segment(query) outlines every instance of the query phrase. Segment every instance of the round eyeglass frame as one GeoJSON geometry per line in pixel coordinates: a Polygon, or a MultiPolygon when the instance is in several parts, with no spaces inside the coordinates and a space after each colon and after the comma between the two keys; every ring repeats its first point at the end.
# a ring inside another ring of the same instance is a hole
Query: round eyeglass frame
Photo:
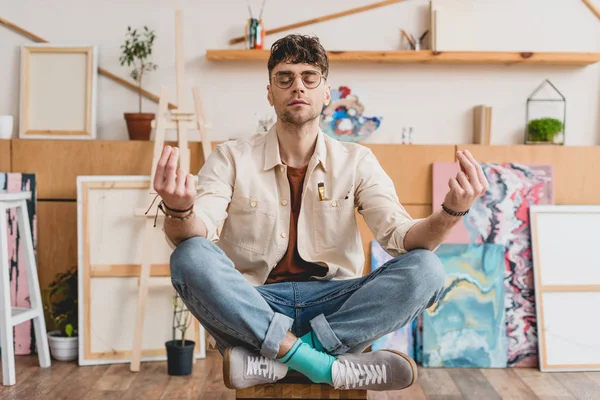
{"type": "Polygon", "coordinates": [[[281,89],[287,89],[291,87],[294,83],[299,74],[302,78],[302,82],[304,86],[308,89],[314,89],[318,87],[324,79],[326,79],[323,75],[323,74],[317,71],[303,71],[302,73],[294,75],[294,79],[290,80],[290,84],[286,86],[280,86],[277,81],[276,76],[276,75],[280,73],[278,72],[272,75],[273,80],[276,86],[280,88],[281,89]],[[319,75],[319,80],[317,84],[313,86],[308,86],[305,81],[303,75],[306,73],[314,73],[318,75],[319,75]]]}

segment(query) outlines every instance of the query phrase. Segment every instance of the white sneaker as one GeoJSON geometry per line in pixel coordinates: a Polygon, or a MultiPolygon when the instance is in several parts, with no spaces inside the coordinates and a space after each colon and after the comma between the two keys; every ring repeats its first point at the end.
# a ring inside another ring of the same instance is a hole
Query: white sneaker
{"type": "Polygon", "coordinates": [[[409,357],[403,353],[392,350],[382,350],[373,352],[356,354],[346,354],[338,356],[336,361],[332,364],[332,374],[333,386],[337,389],[359,389],[377,391],[400,390],[412,385],[415,381],[417,376],[417,367],[414,361],[409,357]]]}
{"type": "Polygon", "coordinates": [[[239,347],[227,348],[224,353],[223,368],[223,375],[225,386],[230,389],[241,389],[261,384],[273,383],[285,377],[288,371],[288,366],[280,361],[262,356],[243,347],[239,347]]]}

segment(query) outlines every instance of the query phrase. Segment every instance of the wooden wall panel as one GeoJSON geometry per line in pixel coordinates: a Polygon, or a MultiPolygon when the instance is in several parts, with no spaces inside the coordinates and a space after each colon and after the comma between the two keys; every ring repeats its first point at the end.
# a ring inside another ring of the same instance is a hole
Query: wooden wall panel
{"type": "Polygon", "coordinates": [[[11,140],[5,139],[0,140],[0,172],[11,172],[11,140]]]}
{"type": "Polygon", "coordinates": [[[555,204],[600,204],[600,146],[581,147],[571,146],[520,145],[516,146],[492,146],[470,145],[468,146],[458,146],[458,149],[469,149],[478,161],[491,162],[515,162],[527,164],[549,163],[554,165],[554,180],[555,204]]]}
{"type": "Polygon", "coordinates": [[[65,272],[72,266],[77,266],[77,203],[73,201],[37,201],[37,228],[38,232],[37,247],[38,272],[41,290],[45,289],[52,281],[56,272],[65,272]]]}
{"type": "MultiPolygon", "coordinates": [[[[92,141],[60,140],[13,140],[12,170],[18,172],[35,173],[38,186],[38,199],[76,199],[76,176],[81,175],[149,175],[152,158],[154,142],[150,141],[108,141],[96,140],[92,141]]],[[[189,142],[190,149],[191,169],[195,174],[203,163],[201,144],[197,142],[189,142]]]]}
{"type": "MultiPolygon", "coordinates": [[[[361,236],[365,260],[365,267],[363,275],[365,275],[371,272],[371,262],[370,258],[371,256],[370,245],[374,237],[363,217],[357,212],[356,213],[359,229],[361,236]]],[[[408,213],[415,219],[424,218],[430,215],[432,210],[432,204],[403,204],[408,213]]]]}
{"type": "Polygon", "coordinates": [[[432,204],[432,171],[431,164],[436,161],[454,162],[456,146],[450,145],[403,145],[373,144],[365,146],[370,148],[386,172],[394,182],[400,201],[404,204],[432,204]]]}

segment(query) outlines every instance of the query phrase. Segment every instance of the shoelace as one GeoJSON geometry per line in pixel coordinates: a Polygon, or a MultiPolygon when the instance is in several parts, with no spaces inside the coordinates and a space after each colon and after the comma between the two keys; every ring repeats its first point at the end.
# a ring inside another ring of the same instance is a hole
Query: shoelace
{"type": "Polygon", "coordinates": [[[270,379],[278,379],[274,376],[275,370],[273,360],[267,358],[263,356],[248,356],[248,360],[246,373],[247,375],[260,376],[270,379]]]}
{"type": "Polygon", "coordinates": [[[341,361],[338,358],[338,368],[336,376],[333,379],[334,386],[338,389],[346,389],[359,387],[376,383],[379,384],[387,382],[387,376],[385,367],[382,365],[366,365],[356,364],[347,360],[341,361]]]}

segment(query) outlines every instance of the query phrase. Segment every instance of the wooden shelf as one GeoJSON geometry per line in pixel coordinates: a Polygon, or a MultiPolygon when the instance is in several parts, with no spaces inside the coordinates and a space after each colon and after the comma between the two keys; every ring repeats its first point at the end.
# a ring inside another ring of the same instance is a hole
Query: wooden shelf
{"type": "MultiPolygon", "coordinates": [[[[327,51],[331,62],[341,62],[403,63],[460,64],[536,64],[559,65],[590,65],[600,61],[600,53],[588,52],[583,53],[569,52],[466,52],[434,52],[429,50],[417,51],[393,51],[327,51]]],[[[206,56],[207,60],[220,61],[267,61],[269,57],[269,50],[247,50],[229,49],[221,50],[207,50],[206,56]]]]}

